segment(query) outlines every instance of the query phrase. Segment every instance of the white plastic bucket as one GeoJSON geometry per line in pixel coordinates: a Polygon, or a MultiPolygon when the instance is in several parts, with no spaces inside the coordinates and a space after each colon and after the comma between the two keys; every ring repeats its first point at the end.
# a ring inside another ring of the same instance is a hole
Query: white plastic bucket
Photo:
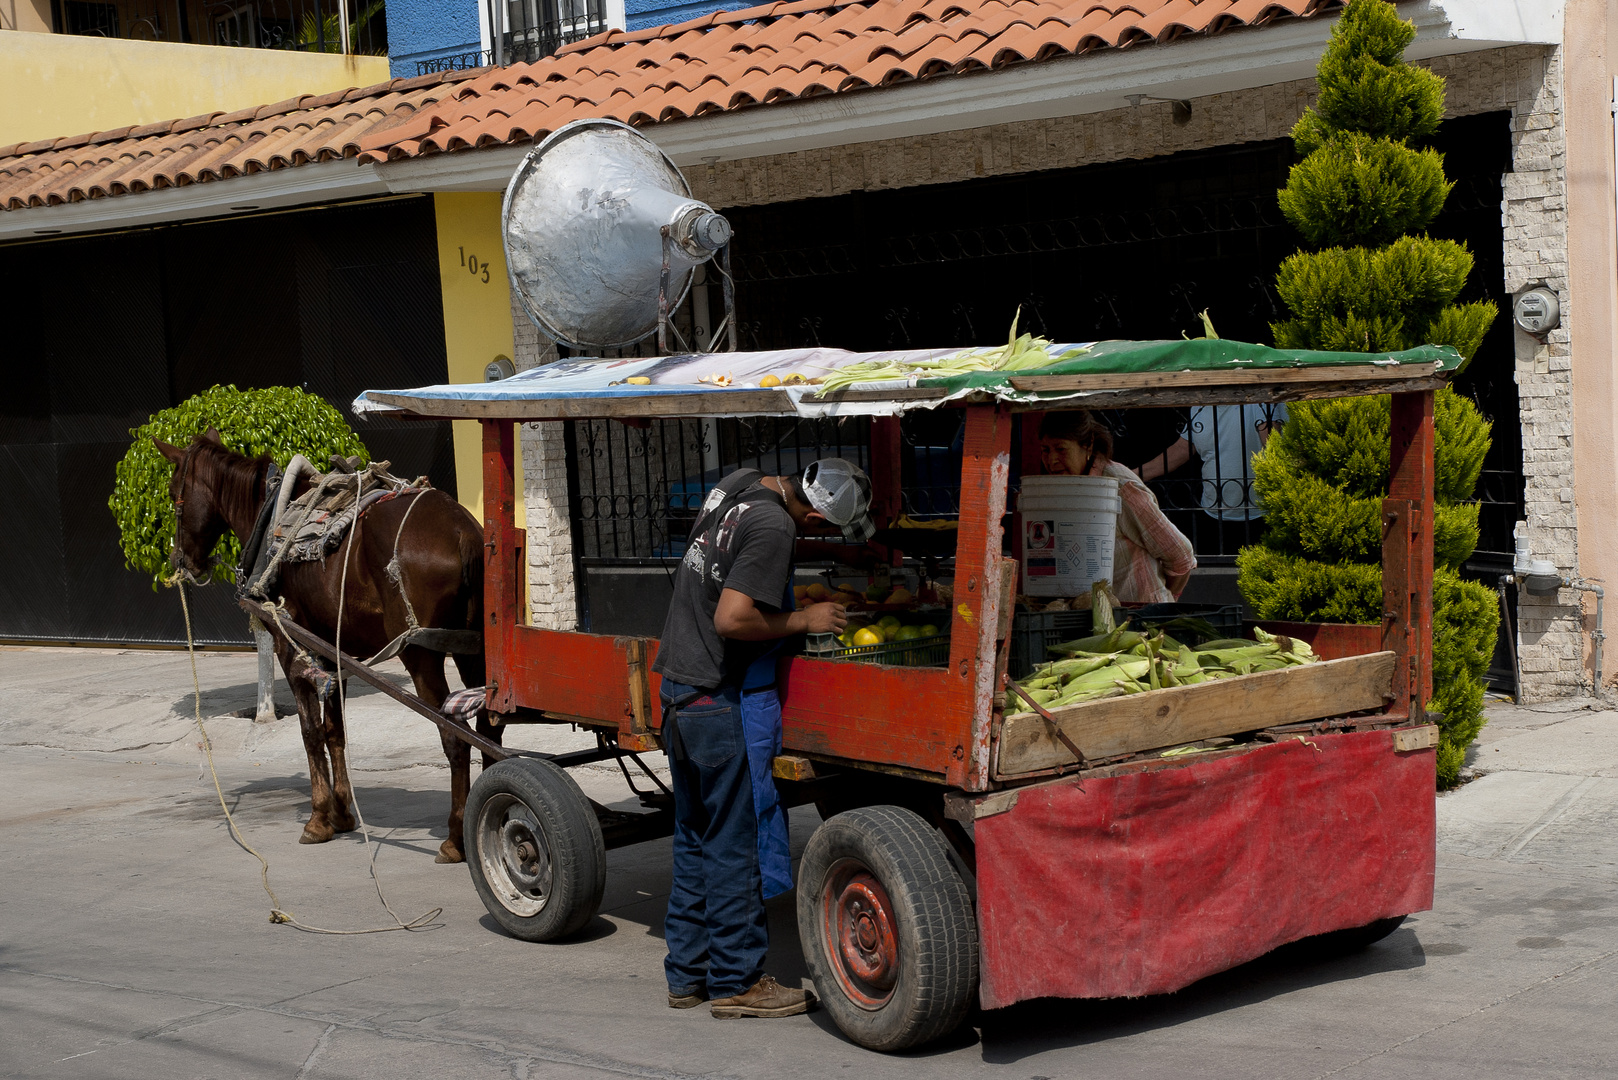
{"type": "Polygon", "coordinates": [[[1096,580],[1112,580],[1117,516],[1121,509],[1118,480],[1108,477],[1076,476],[1040,476],[1023,478],[1019,504],[1022,533],[1022,591],[1031,596],[1075,596],[1088,591],[1096,580]]]}

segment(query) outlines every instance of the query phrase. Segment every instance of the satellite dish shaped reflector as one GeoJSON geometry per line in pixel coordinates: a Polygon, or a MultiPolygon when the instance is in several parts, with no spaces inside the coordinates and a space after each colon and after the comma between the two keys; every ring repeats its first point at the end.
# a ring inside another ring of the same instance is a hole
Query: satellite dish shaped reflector
{"type": "Polygon", "coordinates": [[[689,291],[694,269],[729,242],[731,228],[725,219],[694,198],[676,165],[653,142],[629,126],[613,120],[591,119],[572,122],[552,133],[527,154],[507,187],[502,207],[502,233],[508,268],[525,312],[549,337],[572,348],[612,348],[632,345],[658,330],[660,293],[665,246],[663,228],[669,228],[667,306],[673,311],[689,291]]]}

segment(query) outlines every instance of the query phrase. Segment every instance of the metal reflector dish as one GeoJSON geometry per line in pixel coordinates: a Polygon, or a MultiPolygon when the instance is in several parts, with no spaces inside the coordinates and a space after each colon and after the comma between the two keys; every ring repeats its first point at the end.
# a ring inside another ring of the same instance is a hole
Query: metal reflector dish
{"type": "Polygon", "coordinates": [[[509,271],[525,313],[550,337],[572,348],[611,348],[632,345],[658,330],[660,280],[665,252],[662,227],[670,229],[668,305],[671,311],[686,297],[695,268],[729,240],[729,222],[692,197],[682,174],[662,150],[631,127],[608,119],[574,121],[549,135],[526,156],[507,187],[502,208],[502,235],[509,271]]]}

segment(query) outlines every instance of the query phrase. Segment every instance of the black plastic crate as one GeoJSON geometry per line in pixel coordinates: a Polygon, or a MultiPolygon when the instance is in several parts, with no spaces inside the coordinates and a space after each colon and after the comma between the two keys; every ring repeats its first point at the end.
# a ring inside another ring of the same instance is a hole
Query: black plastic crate
{"type": "Polygon", "coordinates": [[[876,645],[840,647],[829,658],[894,666],[929,667],[942,667],[948,664],[950,638],[948,634],[888,642],[876,645]]]}
{"type": "Polygon", "coordinates": [[[1068,641],[1090,636],[1093,624],[1091,610],[1085,608],[1080,610],[1035,612],[1020,611],[1014,614],[1007,671],[1013,679],[1020,679],[1028,675],[1034,667],[1048,660],[1047,648],[1068,641]]]}

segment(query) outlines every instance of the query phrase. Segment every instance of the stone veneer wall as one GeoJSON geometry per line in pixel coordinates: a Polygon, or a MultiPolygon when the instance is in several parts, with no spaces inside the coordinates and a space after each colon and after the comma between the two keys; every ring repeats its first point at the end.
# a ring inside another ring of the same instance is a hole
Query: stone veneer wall
{"type": "MultiPolygon", "coordinates": [[[[576,630],[578,618],[567,489],[567,463],[563,423],[543,422],[518,425],[525,505],[528,570],[528,607],[530,624],[544,629],[576,630]]],[[[523,311],[514,293],[510,304],[514,328],[514,365],[519,372],[559,358],[554,343],[543,335],[523,311]]]]}
{"type": "MultiPolygon", "coordinates": [[[[1171,154],[1284,137],[1316,94],[1313,79],[1194,99],[1191,120],[1177,125],[1166,102],[1124,109],[695,166],[687,172],[696,196],[719,208],[792,201],[868,190],[901,188],[1171,154]]],[[[1524,46],[1435,59],[1429,66],[1448,80],[1450,113],[1457,116],[1507,110],[1513,114],[1513,171],[1505,176],[1504,201],[1506,287],[1512,294],[1540,281],[1559,291],[1567,320],[1568,288],[1560,54],[1553,48],[1524,46]]],[[[1527,508],[1534,551],[1570,573],[1577,570],[1577,534],[1572,484],[1571,354],[1566,329],[1552,332],[1543,343],[1519,333],[1516,358],[1521,400],[1527,508]]],[[[1583,661],[1578,598],[1566,591],[1544,603],[1523,593],[1519,634],[1526,700],[1545,700],[1579,691],[1583,661]]],[[[565,486],[543,506],[563,527],[546,533],[552,550],[566,553],[565,486]]],[[[534,501],[530,499],[531,551],[536,553],[534,501]]]]}

